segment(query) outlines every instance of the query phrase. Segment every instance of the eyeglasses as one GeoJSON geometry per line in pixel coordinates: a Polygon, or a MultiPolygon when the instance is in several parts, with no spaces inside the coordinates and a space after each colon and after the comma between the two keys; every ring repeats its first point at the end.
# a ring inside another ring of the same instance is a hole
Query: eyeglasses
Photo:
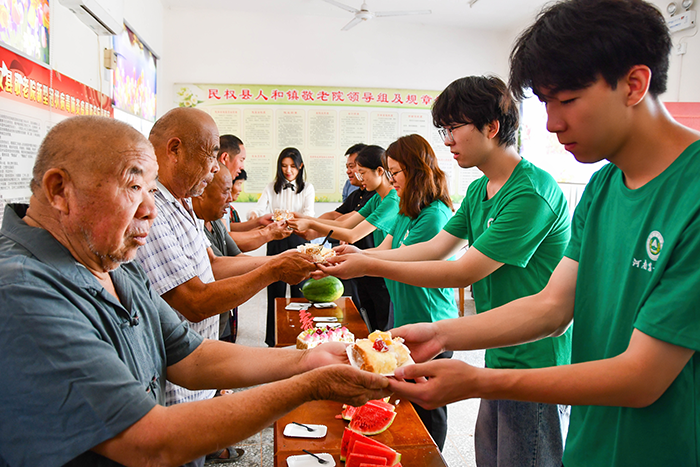
{"type": "Polygon", "coordinates": [[[398,174],[404,171],[403,169],[394,172],[386,171],[387,178],[391,181],[393,181],[398,174]]]}
{"type": "Polygon", "coordinates": [[[472,124],[472,122],[465,123],[440,128],[439,127],[437,131],[443,140],[443,142],[449,144],[454,143],[453,131],[458,128],[472,124]]]}
{"type": "Polygon", "coordinates": [[[361,182],[363,181],[363,177],[361,173],[359,172],[354,172],[354,175],[357,180],[361,182]]]}

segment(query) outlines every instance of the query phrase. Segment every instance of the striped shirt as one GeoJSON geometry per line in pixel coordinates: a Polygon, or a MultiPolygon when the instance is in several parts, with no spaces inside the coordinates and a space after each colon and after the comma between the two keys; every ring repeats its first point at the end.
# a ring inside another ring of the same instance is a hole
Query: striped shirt
{"type": "MultiPolygon", "coordinates": [[[[143,267],[155,291],[162,295],[197,276],[205,284],[215,280],[208,256],[207,249],[210,245],[203,231],[203,224],[197,222],[191,206],[191,200],[186,197],[184,206],[162,185],[158,182],[158,191],[154,194],[158,215],[148,235],[146,244],[138,249],[137,259],[143,267]]],[[[214,396],[214,390],[198,391],[191,391],[168,382],[166,389],[166,406],[184,402],[208,399],[214,396]]],[[[218,314],[197,323],[189,322],[189,327],[206,339],[218,339],[219,319],[218,314]]],[[[182,321],[187,321],[185,317],[178,313],[182,321]]]]}

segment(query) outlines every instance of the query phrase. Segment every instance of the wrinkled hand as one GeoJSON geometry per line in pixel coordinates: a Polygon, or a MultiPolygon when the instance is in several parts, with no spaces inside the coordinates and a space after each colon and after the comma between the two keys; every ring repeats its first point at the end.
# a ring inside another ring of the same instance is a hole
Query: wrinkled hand
{"type": "Polygon", "coordinates": [[[291,235],[292,231],[288,229],[284,221],[280,221],[278,222],[273,222],[265,227],[264,227],[272,237],[273,240],[280,240],[285,238],[291,235]]]}
{"type": "Polygon", "coordinates": [[[269,264],[276,273],[277,280],[281,280],[290,284],[297,284],[303,280],[307,279],[312,271],[316,270],[316,265],[311,261],[309,256],[293,250],[277,255],[269,264]]]}
{"type": "Polygon", "coordinates": [[[302,375],[302,377],[312,379],[312,400],[331,400],[356,406],[360,406],[371,400],[383,398],[391,394],[388,378],[380,375],[360,370],[349,365],[333,365],[313,370],[302,375]]]}
{"type": "MultiPolygon", "coordinates": [[[[325,273],[319,269],[317,269],[310,274],[311,278],[318,280],[328,276],[329,275],[325,273]]],[[[321,264],[317,264],[318,267],[321,264]]]]}
{"type": "Polygon", "coordinates": [[[411,350],[411,356],[415,362],[425,362],[433,358],[437,355],[445,351],[443,343],[441,342],[437,327],[434,323],[418,323],[403,326],[391,330],[392,337],[400,337],[404,339],[404,344],[411,350]]]}
{"type": "Polygon", "coordinates": [[[319,264],[319,269],[328,275],[332,275],[341,279],[347,279],[365,276],[367,270],[373,259],[366,255],[356,254],[350,254],[348,255],[336,256],[328,259],[328,264],[319,264]]]}
{"type": "Polygon", "coordinates": [[[356,254],[364,254],[364,251],[357,247],[350,244],[345,243],[333,248],[337,255],[356,254]]]}
{"type": "Polygon", "coordinates": [[[272,219],[273,214],[269,213],[259,217],[257,217],[257,221],[260,226],[267,226],[273,223],[274,222],[272,219]]]}
{"type": "Polygon", "coordinates": [[[395,370],[395,379],[389,379],[389,388],[401,399],[406,399],[416,403],[426,409],[431,410],[453,402],[474,397],[480,397],[478,393],[478,377],[484,369],[473,367],[459,360],[447,359],[439,359],[425,363],[400,367],[395,370]],[[404,381],[409,379],[419,381],[415,383],[404,381]]]}

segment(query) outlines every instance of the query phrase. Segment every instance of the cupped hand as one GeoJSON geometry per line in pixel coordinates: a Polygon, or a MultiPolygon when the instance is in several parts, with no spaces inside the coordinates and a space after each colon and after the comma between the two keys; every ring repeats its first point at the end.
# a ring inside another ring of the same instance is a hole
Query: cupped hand
{"type": "Polygon", "coordinates": [[[316,264],[310,260],[309,256],[296,251],[291,250],[277,255],[271,262],[271,266],[277,273],[277,279],[292,284],[296,284],[308,278],[311,272],[316,270],[316,264]]]}
{"type": "Polygon", "coordinates": [[[460,360],[448,359],[440,359],[429,362],[401,367],[396,369],[394,378],[389,380],[389,388],[399,399],[406,399],[416,403],[426,409],[431,410],[457,401],[474,397],[478,397],[478,378],[484,370],[480,368],[475,368],[460,360]],[[410,382],[406,380],[414,380],[417,382],[410,382]]]}
{"type": "Polygon", "coordinates": [[[269,225],[275,221],[272,220],[273,214],[269,213],[264,215],[256,218],[259,225],[264,226],[265,226],[269,225]]]}
{"type": "Polygon", "coordinates": [[[282,220],[278,222],[274,222],[263,228],[266,229],[270,232],[273,239],[278,240],[283,239],[292,234],[292,230],[288,229],[286,225],[282,220]]]}
{"type": "Polygon", "coordinates": [[[334,364],[350,364],[346,350],[346,348],[349,344],[340,342],[327,342],[311,349],[307,350],[304,356],[306,364],[308,369],[313,369],[334,364]]]}
{"type": "Polygon", "coordinates": [[[424,362],[433,358],[437,355],[445,351],[444,345],[440,339],[440,335],[435,323],[418,323],[403,326],[391,330],[392,337],[400,337],[404,339],[404,344],[410,349],[413,360],[417,362],[424,362]]]}
{"type": "Polygon", "coordinates": [[[371,400],[379,399],[391,395],[389,388],[389,380],[384,376],[360,370],[349,365],[334,365],[316,369],[302,375],[302,377],[313,378],[312,398],[316,400],[331,400],[356,406],[360,406],[371,400]]]}

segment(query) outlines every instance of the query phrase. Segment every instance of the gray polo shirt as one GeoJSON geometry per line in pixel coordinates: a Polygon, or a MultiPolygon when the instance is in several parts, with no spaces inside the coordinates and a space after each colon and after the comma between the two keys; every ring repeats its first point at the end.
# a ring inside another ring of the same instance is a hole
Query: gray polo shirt
{"type": "Polygon", "coordinates": [[[115,436],[139,420],[157,404],[163,404],[166,367],[176,363],[191,353],[202,341],[151,288],[148,279],[137,263],[125,264],[110,273],[120,301],[109,294],[89,271],[75,260],[67,249],[45,230],[28,226],[22,219],[27,205],[8,205],[5,209],[0,239],[0,405],[0,466],[62,465],[74,459],[73,465],[105,466],[118,464],[88,451],[96,445],[115,436]]]}

